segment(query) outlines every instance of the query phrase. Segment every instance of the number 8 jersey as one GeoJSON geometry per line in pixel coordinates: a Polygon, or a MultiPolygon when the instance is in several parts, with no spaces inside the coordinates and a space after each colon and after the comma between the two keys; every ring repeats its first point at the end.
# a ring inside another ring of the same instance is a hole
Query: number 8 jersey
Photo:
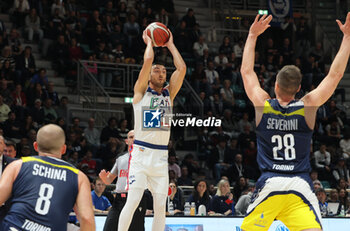
{"type": "Polygon", "coordinates": [[[257,151],[258,149],[257,159],[260,169],[262,172],[291,173],[308,173],[311,169],[309,160],[311,139],[313,131],[308,126],[305,119],[304,101],[299,101],[293,100],[286,106],[281,106],[277,99],[268,99],[265,103],[261,120],[256,130],[257,136],[257,151]]]}
{"type": "Polygon", "coordinates": [[[38,230],[45,231],[65,231],[67,227],[67,223],[69,215],[75,203],[78,191],[78,169],[63,160],[51,157],[39,156],[33,157],[22,157],[23,163],[13,186],[11,201],[11,207],[3,222],[8,224],[9,230],[29,230],[34,231],[38,230]]]}

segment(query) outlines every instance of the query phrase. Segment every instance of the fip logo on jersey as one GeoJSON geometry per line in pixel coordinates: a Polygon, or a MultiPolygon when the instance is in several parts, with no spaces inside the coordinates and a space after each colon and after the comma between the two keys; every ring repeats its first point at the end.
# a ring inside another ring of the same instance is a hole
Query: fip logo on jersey
{"type": "Polygon", "coordinates": [[[161,116],[162,112],[158,109],[156,110],[144,110],[143,113],[143,127],[146,128],[160,128],[161,126],[161,116]]]}

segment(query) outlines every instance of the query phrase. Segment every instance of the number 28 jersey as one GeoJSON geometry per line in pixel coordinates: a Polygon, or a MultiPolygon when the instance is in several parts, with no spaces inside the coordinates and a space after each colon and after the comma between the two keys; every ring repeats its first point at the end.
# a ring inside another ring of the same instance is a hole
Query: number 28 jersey
{"type": "Polygon", "coordinates": [[[291,174],[300,173],[306,173],[310,172],[311,168],[309,160],[311,139],[313,131],[308,126],[305,119],[305,113],[303,101],[292,100],[287,106],[281,106],[277,99],[270,99],[265,102],[262,118],[256,130],[257,136],[257,159],[261,172],[271,172],[291,174]]]}
{"type": "Polygon", "coordinates": [[[71,211],[75,203],[78,191],[78,169],[63,160],[51,157],[39,156],[33,157],[22,157],[23,163],[13,186],[11,201],[11,207],[4,220],[11,227],[22,230],[66,231],[68,218],[71,211]]]}

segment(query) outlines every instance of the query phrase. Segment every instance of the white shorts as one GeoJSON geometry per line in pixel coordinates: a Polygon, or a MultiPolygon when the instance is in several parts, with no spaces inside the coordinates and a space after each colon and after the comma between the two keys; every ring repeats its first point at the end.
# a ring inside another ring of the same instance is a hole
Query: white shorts
{"type": "Polygon", "coordinates": [[[128,186],[127,184],[128,189],[144,189],[148,188],[152,193],[165,194],[167,195],[168,191],[169,184],[168,169],[168,150],[160,149],[156,149],[134,144],[131,153],[129,162],[130,164],[129,169],[128,186]]]}

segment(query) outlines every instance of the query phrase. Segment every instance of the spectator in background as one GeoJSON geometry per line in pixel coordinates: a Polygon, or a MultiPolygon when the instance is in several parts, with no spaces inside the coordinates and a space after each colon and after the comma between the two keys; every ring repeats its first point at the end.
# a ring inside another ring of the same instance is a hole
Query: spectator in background
{"type": "Polygon", "coordinates": [[[321,180],[327,180],[329,179],[329,175],[331,172],[330,163],[331,165],[331,156],[329,152],[325,149],[327,148],[325,144],[321,144],[320,148],[314,153],[315,159],[315,165],[318,171],[321,180]]]}
{"type": "Polygon", "coordinates": [[[16,148],[16,143],[15,143],[11,140],[6,140],[5,143],[5,147],[3,151],[3,154],[12,158],[16,158],[17,153],[16,148]]]}
{"type": "Polygon", "coordinates": [[[5,122],[8,118],[8,115],[11,110],[9,106],[3,102],[3,97],[1,93],[0,96],[0,123],[1,123],[5,122]]]}
{"type": "Polygon", "coordinates": [[[49,98],[53,101],[52,102],[53,106],[59,106],[60,102],[58,94],[55,90],[54,92],[54,83],[52,82],[48,82],[47,87],[43,92],[43,99],[44,101],[49,98]]]}
{"type": "Polygon", "coordinates": [[[341,129],[338,121],[336,117],[334,116],[332,116],[329,120],[329,124],[326,125],[325,130],[327,135],[327,139],[326,141],[328,145],[336,146],[338,145],[341,138],[341,129]]]}
{"type": "Polygon", "coordinates": [[[244,191],[246,191],[248,188],[248,184],[247,180],[244,176],[240,176],[238,179],[237,181],[236,179],[235,185],[233,190],[234,198],[240,198],[240,197],[244,191]]]}
{"type": "Polygon", "coordinates": [[[16,119],[16,115],[14,112],[10,111],[8,114],[8,118],[5,122],[3,128],[4,126],[4,133],[6,136],[6,137],[10,138],[16,142],[18,143],[22,137],[21,128],[21,122],[16,119]]]}
{"type": "Polygon", "coordinates": [[[243,165],[243,159],[242,154],[239,154],[239,153],[235,155],[235,160],[231,167],[228,169],[228,173],[227,175],[231,183],[232,182],[237,182],[240,177],[244,177],[246,175],[247,171],[245,165],[243,165]]]}
{"type": "Polygon", "coordinates": [[[240,63],[241,63],[243,51],[244,46],[244,42],[242,38],[239,39],[237,44],[235,44],[233,49],[236,56],[236,58],[239,62],[240,63]]]}
{"type": "Polygon", "coordinates": [[[22,90],[22,86],[19,84],[17,84],[14,91],[12,92],[13,104],[14,107],[26,107],[26,96],[24,92],[22,90]]]}
{"type": "Polygon", "coordinates": [[[255,189],[255,185],[249,185],[248,183],[248,188],[244,191],[243,191],[241,196],[239,198],[237,202],[235,207],[235,211],[236,215],[241,216],[245,215],[248,207],[251,201],[253,193],[255,189]]]}
{"type": "Polygon", "coordinates": [[[333,167],[333,171],[332,172],[334,179],[338,182],[342,177],[350,186],[350,180],[349,171],[345,163],[345,159],[341,157],[341,158],[338,159],[337,164],[333,167]]]}
{"type": "Polygon", "coordinates": [[[157,21],[161,23],[162,23],[168,27],[169,23],[169,21],[168,14],[164,8],[162,8],[158,14],[157,13],[155,17],[156,21],[157,21]]]}
{"type": "Polygon", "coordinates": [[[108,121],[108,125],[102,129],[101,136],[100,135],[100,140],[101,144],[106,144],[108,141],[110,137],[121,138],[121,137],[116,126],[117,126],[117,119],[114,117],[110,117],[108,121]]]}
{"type": "MultiPolygon", "coordinates": [[[[171,181],[169,182],[169,186],[171,189],[171,193],[169,196],[169,200],[168,202],[172,202],[173,204],[174,211],[174,215],[178,213],[182,213],[184,209],[183,206],[183,197],[181,189],[178,189],[176,181],[171,181]]],[[[167,202],[166,210],[167,212],[168,210],[168,204],[167,202]]]]}
{"type": "Polygon", "coordinates": [[[316,193],[317,189],[322,188],[323,188],[323,184],[322,186],[321,181],[317,180],[314,180],[316,181],[312,181],[314,182],[312,183],[314,187],[314,190],[316,193]]]}
{"type": "Polygon", "coordinates": [[[219,53],[214,59],[214,62],[216,69],[220,75],[221,75],[221,74],[225,68],[228,63],[228,59],[226,55],[224,53],[220,52],[219,53]]]}
{"type": "Polygon", "coordinates": [[[205,206],[207,211],[209,210],[210,202],[212,198],[211,197],[209,193],[209,187],[207,181],[203,180],[199,180],[195,182],[193,191],[192,193],[187,200],[190,204],[194,201],[196,206],[196,210],[197,212],[200,205],[204,205],[205,206]]]}
{"type": "MultiPolygon", "coordinates": [[[[34,122],[32,117],[29,115],[26,116],[22,118],[24,118],[24,121],[21,121],[21,127],[22,137],[26,137],[27,136],[29,137],[30,132],[31,132],[36,129],[38,129],[38,127],[37,123],[34,122]]],[[[36,131],[35,134],[36,136],[36,131]]]]}
{"type": "Polygon", "coordinates": [[[188,42],[189,38],[189,32],[187,28],[186,27],[186,22],[182,20],[179,24],[179,26],[175,28],[175,30],[173,34],[174,38],[174,42],[176,46],[180,52],[191,52],[192,48],[188,42]]]}
{"type": "Polygon", "coordinates": [[[245,150],[245,149],[249,148],[250,144],[251,141],[255,141],[256,140],[256,136],[254,132],[251,131],[251,125],[249,124],[247,124],[243,126],[243,132],[239,135],[238,140],[239,147],[241,150],[245,150]]]}
{"type": "Polygon", "coordinates": [[[69,128],[69,133],[75,133],[77,135],[77,139],[81,139],[83,134],[83,129],[80,125],[80,118],[78,117],[73,117],[72,120],[72,124],[69,128]]]}
{"type": "Polygon", "coordinates": [[[51,52],[53,59],[53,63],[55,71],[57,71],[58,74],[61,75],[66,73],[66,69],[67,61],[69,58],[69,52],[68,47],[66,43],[64,35],[59,35],[57,39],[57,41],[53,46],[51,50],[51,52]]]}
{"type": "Polygon", "coordinates": [[[59,105],[56,110],[58,116],[64,118],[66,122],[68,118],[72,118],[72,113],[71,111],[68,115],[68,97],[64,96],[62,97],[61,97],[59,105]]]}
{"type": "Polygon", "coordinates": [[[16,76],[15,83],[19,83],[23,86],[25,86],[26,82],[32,77],[36,70],[35,58],[32,54],[32,49],[30,46],[26,46],[24,50],[21,55],[16,58],[16,76]]]}
{"type": "Polygon", "coordinates": [[[305,57],[306,53],[310,48],[310,29],[306,20],[303,16],[301,18],[300,16],[299,22],[297,26],[296,35],[296,49],[297,47],[296,57],[305,57]]]}
{"type": "Polygon", "coordinates": [[[34,103],[34,106],[29,109],[29,115],[31,115],[34,122],[38,124],[38,125],[42,125],[44,121],[44,111],[42,107],[41,108],[42,102],[40,99],[36,99],[34,103]]]}
{"type": "Polygon", "coordinates": [[[193,47],[193,51],[196,58],[199,59],[202,57],[203,57],[203,51],[205,50],[209,50],[207,43],[206,44],[205,39],[203,35],[201,35],[198,40],[198,41],[194,43],[193,47]]]}
{"type": "Polygon", "coordinates": [[[0,66],[3,66],[0,69],[0,78],[1,80],[5,80],[13,82],[15,81],[15,71],[14,67],[11,67],[10,62],[10,60],[4,60],[3,63],[0,63],[0,66]]]}
{"type": "Polygon", "coordinates": [[[329,204],[329,202],[333,202],[334,203],[339,202],[339,195],[337,189],[333,189],[330,191],[329,198],[327,201],[329,204]]]}
{"type": "Polygon", "coordinates": [[[136,21],[136,17],[134,14],[130,14],[127,22],[124,24],[123,28],[123,32],[128,38],[128,46],[130,49],[133,45],[133,41],[140,33],[140,27],[138,23],[136,21]]]}
{"type": "Polygon", "coordinates": [[[127,119],[121,119],[119,122],[119,127],[117,129],[122,139],[127,139],[127,135],[129,131],[128,127],[127,129],[128,123],[127,119]]]}
{"type": "Polygon", "coordinates": [[[338,191],[339,195],[339,203],[340,201],[339,207],[342,208],[340,207],[344,206],[345,215],[350,208],[350,202],[348,193],[345,189],[341,189],[338,191]]]}
{"type": "Polygon", "coordinates": [[[202,81],[202,84],[206,94],[209,95],[213,95],[213,92],[219,90],[220,86],[219,74],[218,73],[214,68],[214,64],[213,61],[209,61],[208,64],[208,68],[204,70],[205,76],[202,81]]]}
{"type": "Polygon", "coordinates": [[[230,109],[225,109],[223,114],[223,118],[221,119],[222,123],[222,128],[225,132],[229,133],[231,138],[233,137],[237,137],[239,134],[238,126],[237,122],[233,119],[232,112],[230,109]]]}
{"type": "Polygon", "coordinates": [[[47,98],[44,103],[43,112],[44,110],[44,123],[46,124],[51,123],[55,123],[58,117],[56,112],[54,108],[52,106],[52,100],[49,98],[47,98]]]}
{"type": "Polygon", "coordinates": [[[181,170],[179,166],[176,162],[176,156],[172,155],[169,155],[168,160],[168,170],[173,170],[175,173],[175,179],[179,179],[177,178],[181,177],[181,170]]]}
{"type": "Polygon", "coordinates": [[[55,0],[51,7],[51,14],[54,15],[55,11],[58,10],[60,18],[64,18],[66,14],[65,8],[63,4],[63,1],[59,0],[55,0]]]}
{"type": "Polygon", "coordinates": [[[15,25],[18,28],[23,26],[24,24],[24,19],[27,13],[29,12],[30,8],[28,1],[29,0],[14,0],[13,8],[14,10],[13,14],[15,25]]]}
{"type": "Polygon", "coordinates": [[[220,90],[220,92],[223,103],[225,109],[233,109],[235,105],[235,100],[233,91],[231,88],[231,81],[227,79],[223,81],[223,86],[220,90]]]}
{"type": "Polygon", "coordinates": [[[38,73],[34,75],[30,81],[30,86],[33,87],[37,84],[39,84],[43,87],[47,87],[48,85],[48,78],[46,73],[47,73],[45,68],[40,68],[42,69],[39,69],[38,73]]]}
{"type": "Polygon", "coordinates": [[[120,1],[119,6],[117,11],[117,15],[119,19],[122,24],[125,24],[127,19],[128,14],[127,9],[126,2],[122,1],[120,1]]]}
{"type": "Polygon", "coordinates": [[[280,25],[283,32],[281,38],[289,38],[291,39],[291,43],[292,45],[295,37],[295,33],[297,30],[296,26],[294,22],[294,19],[288,15],[288,16],[285,17],[284,22],[280,23],[282,24],[280,25]]]}
{"type": "Polygon", "coordinates": [[[14,28],[12,28],[9,36],[8,37],[8,44],[10,47],[13,55],[16,56],[20,55],[22,51],[22,49],[20,39],[20,35],[16,29],[14,28]]]}
{"type": "Polygon", "coordinates": [[[105,146],[100,150],[99,154],[99,158],[103,160],[104,169],[111,169],[113,166],[116,157],[125,150],[125,143],[120,141],[119,139],[112,136],[111,136],[105,146]]]}
{"type": "Polygon", "coordinates": [[[95,119],[91,117],[88,121],[88,126],[84,131],[84,137],[86,138],[88,146],[93,152],[95,154],[100,145],[100,131],[96,128],[95,127],[95,119]]]}
{"type": "Polygon", "coordinates": [[[217,182],[221,179],[222,174],[225,174],[227,170],[230,166],[230,163],[227,163],[225,159],[225,153],[227,142],[225,137],[220,135],[219,140],[219,141],[215,148],[213,148],[211,152],[211,156],[208,159],[208,161],[209,167],[213,169],[213,171],[215,178],[217,182]]]}
{"type": "Polygon", "coordinates": [[[96,177],[96,161],[92,159],[93,155],[91,151],[88,150],[85,155],[81,162],[80,163],[81,167],[83,164],[87,164],[88,165],[88,169],[87,172],[90,177],[96,177]]]}
{"type": "Polygon", "coordinates": [[[161,50],[161,51],[160,55],[156,56],[157,63],[162,63],[166,66],[172,66],[173,62],[172,56],[170,55],[169,54],[168,49],[164,47],[161,50]]]}
{"type": "Polygon", "coordinates": [[[194,185],[192,183],[192,179],[193,178],[189,177],[188,168],[186,166],[182,166],[181,169],[181,178],[180,176],[177,180],[179,186],[190,186],[194,185]]]}
{"type": "Polygon", "coordinates": [[[16,62],[12,54],[12,51],[10,46],[5,46],[2,50],[2,55],[0,57],[0,64],[4,65],[3,64],[6,62],[4,61],[8,61],[10,65],[9,68],[11,68],[15,69],[15,66],[16,62]]]}
{"type": "Polygon", "coordinates": [[[25,32],[28,33],[28,41],[31,42],[33,41],[34,34],[37,34],[38,36],[39,41],[41,41],[43,39],[44,33],[42,29],[40,27],[40,17],[38,16],[35,8],[33,8],[29,11],[31,12],[26,16],[25,21],[25,32]]]}
{"type": "Polygon", "coordinates": [[[226,216],[233,215],[235,211],[234,210],[234,206],[233,195],[230,191],[230,186],[228,181],[226,180],[220,180],[217,186],[217,190],[216,194],[211,200],[208,214],[213,214],[218,213],[222,214],[226,216]]]}
{"type": "Polygon", "coordinates": [[[219,49],[219,53],[223,53],[227,57],[229,57],[233,51],[233,50],[232,46],[230,42],[230,38],[229,36],[225,36],[223,40],[223,42],[220,46],[219,49]]]}
{"type": "Polygon", "coordinates": [[[326,202],[327,196],[325,190],[322,188],[318,188],[316,192],[316,195],[319,202],[319,205],[322,217],[327,216],[328,207],[328,203],[326,202]]]}
{"type": "Polygon", "coordinates": [[[94,210],[95,214],[108,214],[108,212],[111,208],[112,207],[110,202],[106,197],[102,195],[105,190],[106,186],[103,182],[99,177],[98,177],[94,179],[93,186],[94,190],[91,193],[94,210]]]}
{"type": "Polygon", "coordinates": [[[194,158],[193,154],[189,153],[187,154],[186,154],[182,162],[182,165],[180,166],[186,166],[188,170],[188,176],[192,178],[193,173],[198,173],[199,171],[199,166],[198,162],[194,160],[194,158]]]}
{"type": "Polygon", "coordinates": [[[279,66],[281,67],[285,65],[292,64],[292,60],[294,53],[293,46],[292,48],[291,41],[288,39],[290,38],[284,38],[283,43],[283,45],[279,53],[280,53],[280,58],[282,55],[283,59],[283,63],[282,61],[279,66]]]}
{"type": "Polygon", "coordinates": [[[224,112],[224,108],[222,100],[220,98],[219,93],[215,92],[214,92],[210,102],[210,108],[213,113],[213,115],[217,117],[221,117],[221,114],[222,116],[224,112]]]}
{"type": "Polygon", "coordinates": [[[183,15],[182,21],[185,21],[186,23],[186,28],[191,29],[195,26],[196,22],[196,19],[194,15],[194,10],[191,8],[190,7],[187,11],[187,13],[184,17],[183,15]]]}
{"type": "Polygon", "coordinates": [[[344,159],[347,160],[350,158],[350,133],[348,130],[347,133],[346,131],[342,140],[341,138],[339,145],[341,149],[343,154],[342,154],[344,159]]]}
{"type": "Polygon", "coordinates": [[[8,81],[6,80],[1,80],[0,83],[0,91],[3,97],[4,101],[4,103],[10,106],[13,103],[12,94],[11,90],[8,87],[8,81]]]}

